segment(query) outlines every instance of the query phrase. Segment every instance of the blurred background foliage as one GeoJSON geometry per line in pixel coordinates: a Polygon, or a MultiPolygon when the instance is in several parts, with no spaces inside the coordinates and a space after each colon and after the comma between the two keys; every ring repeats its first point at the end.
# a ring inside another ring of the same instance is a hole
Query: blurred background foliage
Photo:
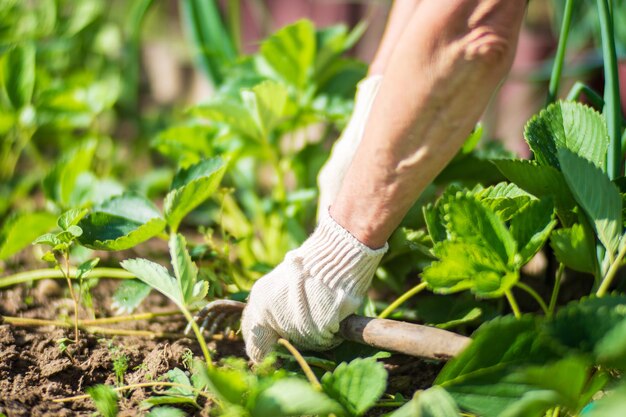
{"type": "MultiPolygon", "coordinates": [[[[228,161],[221,191],[185,219],[186,232],[196,230],[192,254],[201,264],[203,277],[217,284],[211,287],[215,294],[249,288],[252,281],[277,264],[288,250],[300,244],[315,224],[316,176],[339,132],[349,117],[356,84],[364,76],[383,29],[390,1],[348,2],[274,0],[270,1],[154,0],[3,0],[0,4],[0,213],[3,226],[0,232],[0,268],[15,270],[36,258],[24,254],[13,256],[39,235],[52,229],[59,213],[70,208],[92,208],[129,190],[161,203],[176,171],[217,155],[228,161]]],[[[377,274],[384,287],[401,293],[407,276],[429,260],[420,207],[434,199],[440,186],[453,183],[490,185],[503,178],[485,158],[512,152],[527,156],[528,150],[522,139],[522,125],[545,101],[545,89],[559,25],[563,0],[536,0],[531,3],[512,74],[486,114],[483,126],[415,206],[391,241],[391,249],[377,274]]],[[[601,60],[597,38],[597,19],[592,0],[578,2],[571,38],[576,52],[569,57],[566,74],[601,85],[601,60]]],[[[620,57],[626,51],[626,3],[617,1],[616,25],[620,57]]],[[[77,248],[77,259],[85,258],[84,248],[77,248]]],[[[117,257],[98,254],[113,264],[117,257]]]]}

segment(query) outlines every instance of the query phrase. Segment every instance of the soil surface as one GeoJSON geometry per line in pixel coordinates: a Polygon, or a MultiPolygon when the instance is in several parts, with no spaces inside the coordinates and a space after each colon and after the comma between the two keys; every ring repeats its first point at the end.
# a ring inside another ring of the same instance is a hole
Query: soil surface
{"type": "MultiPolygon", "coordinates": [[[[114,358],[124,354],[128,360],[128,368],[124,375],[123,385],[153,381],[175,367],[184,369],[183,356],[189,349],[198,357],[202,356],[197,343],[188,337],[155,338],[88,334],[81,331],[79,344],[70,344],[65,352],[60,349],[57,340],[64,338],[73,338],[73,329],[35,326],[24,327],[0,322],[0,412],[9,417],[44,416],[91,416],[95,410],[91,399],[59,403],[52,400],[83,394],[86,388],[99,384],[116,385],[116,378],[113,366],[114,358]]],[[[44,280],[36,283],[32,288],[18,286],[0,291],[0,315],[7,316],[53,320],[72,317],[73,307],[71,299],[67,298],[64,283],[60,280],[44,280]]],[[[384,360],[389,373],[389,394],[401,393],[409,399],[416,390],[426,388],[431,385],[442,365],[401,355],[395,355],[384,360]]],[[[186,324],[181,316],[168,316],[146,321],[138,321],[108,325],[112,328],[143,330],[181,334],[186,324]]],[[[114,317],[114,312],[110,310],[111,296],[119,282],[103,279],[92,291],[94,310],[97,317],[114,317]]],[[[120,417],[144,415],[139,410],[140,402],[150,396],[150,388],[129,391],[119,396],[120,417]]],[[[209,348],[215,352],[215,359],[226,356],[244,356],[243,342],[236,339],[209,342],[209,348]]],[[[140,306],[137,313],[175,310],[175,306],[155,291],[140,306]]],[[[208,416],[208,411],[188,409],[189,415],[208,416]]],[[[378,409],[371,412],[367,416],[378,416],[391,411],[378,409]]],[[[81,318],[89,317],[89,311],[81,311],[81,318]]]]}

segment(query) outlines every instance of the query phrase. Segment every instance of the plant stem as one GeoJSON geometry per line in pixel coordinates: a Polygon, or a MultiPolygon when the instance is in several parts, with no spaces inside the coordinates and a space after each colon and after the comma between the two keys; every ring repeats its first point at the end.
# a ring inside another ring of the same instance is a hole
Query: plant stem
{"type": "Polygon", "coordinates": [[[422,282],[409,290],[403,294],[393,302],[378,315],[378,318],[385,318],[389,316],[392,312],[409,299],[423,290],[427,287],[427,282],[422,282]]]}
{"type": "Polygon", "coordinates": [[[190,312],[186,308],[182,307],[181,311],[191,326],[197,339],[200,346],[205,359],[206,364],[209,368],[213,367],[213,363],[205,340],[195,320],[192,316],[190,312]]]}
{"type": "MultiPolygon", "coordinates": [[[[79,328],[84,331],[91,334],[117,335],[122,336],[127,336],[146,337],[152,339],[159,338],[178,339],[186,337],[184,334],[160,332],[156,332],[144,330],[118,329],[96,326],[92,326],[84,324],[79,321],[79,328]]],[[[71,328],[72,324],[64,321],[56,320],[50,320],[5,316],[0,316],[0,323],[8,323],[17,326],[50,326],[67,328],[71,328]]]]}
{"type": "Polygon", "coordinates": [[[572,15],[574,0],[566,0],[564,14],[559,36],[559,40],[550,80],[548,93],[547,104],[553,103],[557,99],[559,89],[565,55],[572,15]]]}
{"type": "Polygon", "coordinates": [[[575,101],[579,99],[581,93],[584,93],[586,97],[593,106],[601,110],[604,106],[604,99],[595,91],[590,87],[583,83],[578,80],[571,89],[567,96],[566,101],[575,101]]]}
{"type": "Polygon", "coordinates": [[[79,339],[78,324],[78,307],[79,303],[74,292],[72,282],[70,276],[69,247],[64,254],[65,265],[65,269],[64,273],[67,283],[71,298],[72,298],[74,309],[74,327],[75,337],[74,342],[78,343],[79,339]]]}
{"type": "Polygon", "coordinates": [[[596,297],[601,297],[605,295],[609,288],[620,266],[622,260],[626,254],[626,244],[622,244],[617,257],[613,261],[607,273],[603,279],[601,284],[596,293],[596,297]]]}
{"type": "Polygon", "coordinates": [[[303,371],[310,383],[316,390],[321,391],[322,387],[320,383],[317,378],[308,364],[297,349],[288,341],[285,339],[281,338],[278,339],[278,343],[284,346],[294,357],[303,371]]]}
{"type": "Polygon", "coordinates": [[[597,0],[597,4],[602,37],[602,46],[604,62],[605,89],[604,93],[605,109],[605,114],[610,139],[607,160],[607,172],[611,180],[618,178],[621,174],[621,160],[622,156],[621,149],[621,108],[617,58],[616,53],[613,22],[609,0],[597,0]]]}
{"type": "MultiPolygon", "coordinates": [[[[167,382],[155,381],[156,382],[151,382],[132,384],[124,386],[113,388],[113,391],[119,392],[121,391],[139,388],[154,387],[158,386],[169,387],[175,387],[187,389],[193,391],[198,394],[208,399],[214,398],[208,393],[189,385],[171,382],[167,382]]],[[[88,394],[75,396],[57,399],[53,399],[52,402],[59,403],[82,400],[83,399],[89,399],[90,397],[88,394]]]]}
{"type": "Polygon", "coordinates": [[[518,305],[511,290],[510,289],[505,291],[505,295],[507,299],[516,318],[519,319],[521,318],[521,313],[518,305]]]}
{"type": "Polygon", "coordinates": [[[564,270],[564,264],[560,263],[555,279],[555,280],[548,310],[548,315],[549,317],[553,315],[555,310],[558,299],[558,294],[559,294],[562,277],[564,270]]]}
{"type": "Polygon", "coordinates": [[[515,285],[519,288],[525,291],[533,297],[537,302],[540,306],[546,316],[549,315],[549,311],[548,307],[544,301],[541,297],[533,288],[522,282],[519,282],[515,285]]]}
{"type": "Polygon", "coordinates": [[[241,54],[241,9],[240,0],[228,0],[228,11],[227,15],[230,35],[235,49],[237,54],[241,54]]]}
{"type": "Polygon", "coordinates": [[[131,321],[148,320],[159,317],[170,316],[182,314],[181,310],[174,310],[170,311],[151,313],[153,312],[128,315],[125,316],[107,317],[96,319],[87,320],[83,320],[79,321],[80,324],[85,325],[112,324],[131,321]]]}
{"type": "MultiPolygon", "coordinates": [[[[44,268],[0,277],[0,288],[1,288],[32,281],[46,279],[62,279],[66,278],[65,272],[54,268],[44,268]]],[[[90,273],[89,278],[131,279],[137,278],[134,275],[120,268],[94,268],[90,273]]],[[[76,268],[69,268],[69,278],[76,279],[76,268]]]]}

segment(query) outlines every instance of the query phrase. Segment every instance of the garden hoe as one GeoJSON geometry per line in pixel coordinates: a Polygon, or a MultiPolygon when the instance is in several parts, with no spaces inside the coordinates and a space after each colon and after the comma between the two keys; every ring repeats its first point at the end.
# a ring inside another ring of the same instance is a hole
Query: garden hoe
{"type": "MultiPolygon", "coordinates": [[[[344,339],[368,345],[384,351],[391,351],[418,357],[442,360],[446,360],[457,355],[469,345],[471,339],[448,331],[432,327],[393,320],[372,318],[355,315],[351,315],[343,320],[340,325],[340,334],[344,339]]],[[[228,330],[241,316],[246,303],[230,300],[216,300],[208,304],[196,314],[195,319],[198,322],[202,321],[202,331],[209,326],[209,333],[214,334],[218,327],[225,326],[228,330]]],[[[185,333],[189,331],[189,325],[185,333]]]]}

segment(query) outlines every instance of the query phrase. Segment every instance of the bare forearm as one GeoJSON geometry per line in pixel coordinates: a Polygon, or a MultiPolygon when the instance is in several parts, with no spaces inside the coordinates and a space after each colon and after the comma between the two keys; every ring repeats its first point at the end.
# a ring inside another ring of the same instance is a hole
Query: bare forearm
{"type": "Polygon", "coordinates": [[[479,118],[495,89],[507,72],[512,61],[518,34],[526,4],[525,0],[450,0],[443,2],[422,2],[413,13],[407,27],[400,37],[384,73],[383,82],[369,118],[364,139],[345,178],[340,192],[331,209],[331,215],[362,242],[371,247],[381,247],[424,189],[453,157],[479,118]]]}
{"type": "Polygon", "coordinates": [[[368,74],[373,75],[382,74],[385,70],[393,51],[410,20],[413,14],[421,0],[395,0],[392,6],[382,39],[378,48],[374,59],[369,68],[368,74]]]}

